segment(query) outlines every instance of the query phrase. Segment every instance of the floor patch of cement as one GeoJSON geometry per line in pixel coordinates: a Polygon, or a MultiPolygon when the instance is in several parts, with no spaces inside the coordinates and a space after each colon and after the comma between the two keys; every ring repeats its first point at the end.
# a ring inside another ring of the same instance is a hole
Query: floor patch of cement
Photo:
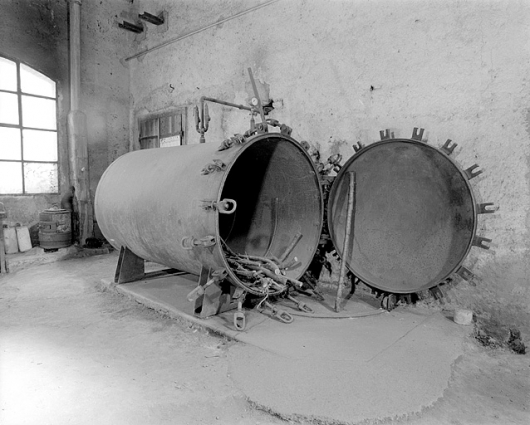
{"type": "Polygon", "coordinates": [[[252,402],[287,418],[304,417],[308,419],[318,419],[325,423],[360,423],[419,412],[442,396],[450,378],[452,364],[463,352],[461,330],[439,313],[420,315],[397,312],[382,316],[368,317],[361,320],[339,321],[326,320],[301,324],[296,329],[286,327],[281,335],[274,336],[265,328],[255,328],[252,337],[260,344],[232,346],[230,350],[231,377],[252,402]]]}

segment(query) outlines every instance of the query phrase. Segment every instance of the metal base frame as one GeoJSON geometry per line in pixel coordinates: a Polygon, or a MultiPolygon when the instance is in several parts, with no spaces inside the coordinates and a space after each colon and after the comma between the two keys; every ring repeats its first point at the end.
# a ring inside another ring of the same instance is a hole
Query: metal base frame
{"type": "Polygon", "coordinates": [[[172,276],[187,274],[186,272],[171,268],[153,272],[145,273],[145,260],[132,252],[129,248],[122,246],[120,252],[115,274],[114,281],[115,284],[121,284],[158,277],[166,275],[174,275],[172,276]]]}
{"type": "MultiPolygon", "coordinates": [[[[208,281],[212,278],[211,273],[212,269],[202,268],[198,282],[198,287],[203,287],[202,294],[195,300],[194,309],[194,314],[201,318],[206,318],[227,311],[237,308],[237,299],[232,299],[237,288],[226,280],[207,285],[208,281]]],[[[167,275],[176,276],[189,273],[187,272],[169,268],[164,270],[147,273],[145,271],[145,260],[134,253],[127,247],[122,246],[120,252],[114,279],[114,284],[123,284],[167,275]]]]}

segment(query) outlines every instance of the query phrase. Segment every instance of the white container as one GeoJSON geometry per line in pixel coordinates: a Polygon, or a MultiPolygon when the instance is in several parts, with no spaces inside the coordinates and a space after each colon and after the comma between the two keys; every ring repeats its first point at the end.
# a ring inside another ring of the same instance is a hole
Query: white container
{"type": "Polygon", "coordinates": [[[5,227],[3,228],[4,236],[4,240],[5,250],[6,254],[11,254],[18,253],[18,243],[16,231],[14,227],[5,227]]]}
{"type": "Polygon", "coordinates": [[[473,312],[469,310],[461,309],[457,309],[454,314],[454,322],[458,324],[468,326],[466,325],[471,325],[473,321],[473,312]]]}
{"type": "Polygon", "coordinates": [[[28,227],[26,226],[18,226],[14,229],[16,229],[16,233],[18,245],[18,248],[20,252],[24,252],[29,251],[32,247],[29,231],[28,227]]]}

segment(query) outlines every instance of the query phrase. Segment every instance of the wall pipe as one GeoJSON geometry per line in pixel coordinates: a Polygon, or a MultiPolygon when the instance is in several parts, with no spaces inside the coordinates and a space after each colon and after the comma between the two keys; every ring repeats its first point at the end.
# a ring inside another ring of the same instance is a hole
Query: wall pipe
{"type": "Polygon", "coordinates": [[[68,114],[68,134],[69,160],[71,179],[71,183],[75,190],[74,205],[74,215],[77,211],[79,224],[79,231],[76,237],[80,245],[84,245],[86,238],[93,234],[93,214],[90,194],[88,160],[88,135],[85,115],[80,109],[81,75],[81,0],[69,0],[69,9],[70,25],[69,32],[70,38],[69,42],[70,56],[70,110],[68,114]]]}
{"type": "Polygon", "coordinates": [[[194,30],[181,36],[168,40],[162,43],[149,48],[147,48],[136,54],[126,58],[125,61],[129,61],[135,58],[137,58],[155,50],[159,49],[168,45],[182,40],[186,38],[204,31],[208,29],[244,15],[270,5],[281,0],[271,0],[250,8],[231,16],[215,22],[196,30],[194,30]]]}
{"type": "Polygon", "coordinates": [[[80,55],[80,14],[81,0],[69,0],[70,22],[69,34],[70,54],[70,110],[79,110],[79,96],[81,76],[80,55]]]}
{"type": "Polygon", "coordinates": [[[223,105],[232,107],[243,110],[252,111],[253,111],[253,108],[244,105],[231,103],[231,102],[224,101],[217,99],[204,96],[200,97],[201,111],[203,110],[204,106],[203,106],[205,101],[206,101],[223,105]]]}

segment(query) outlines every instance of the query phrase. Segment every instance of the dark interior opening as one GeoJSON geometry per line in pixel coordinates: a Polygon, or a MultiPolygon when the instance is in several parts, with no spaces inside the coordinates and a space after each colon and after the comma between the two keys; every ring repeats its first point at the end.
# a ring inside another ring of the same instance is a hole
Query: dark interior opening
{"type": "Polygon", "coordinates": [[[223,188],[221,199],[233,199],[238,203],[235,213],[228,215],[219,214],[219,232],[221,237],[232,251],[241,254],[281,257],[294,240],[303,235],[288,258],[297,257],[299,263],[298,270],[292,270],[291,275],[301,274],[310,263],[320,237],[322,210],[319,183],[310,160],[297,144],[278,135],[271,136],[255,142],[241,153],[230,170],[223,188]]]}

